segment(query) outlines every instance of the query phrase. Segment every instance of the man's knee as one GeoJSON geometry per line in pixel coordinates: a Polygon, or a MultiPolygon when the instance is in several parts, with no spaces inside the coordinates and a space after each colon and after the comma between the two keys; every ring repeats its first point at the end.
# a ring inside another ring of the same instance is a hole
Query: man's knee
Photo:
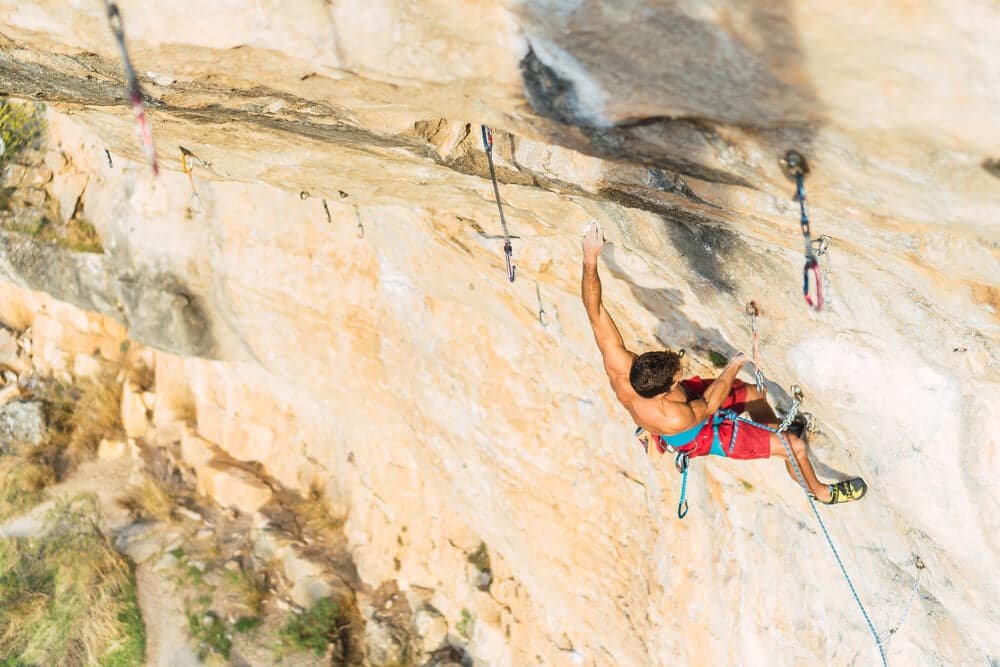
{"type": "Polygon", "coordinates": [[[785,432],[780,435],[774,434],[772,437],[772,455],[776,455],[788,459],[788,449],[790,449],[794,457],[799,458],[806,455],[806,445],[804,441],[792,434],[785,432]],[[782,436],[789,446],[787,450],[782,440],[782,436]]]}
{"type": "Polygon", "coordinates": [[[806,454],[806,444],[802,439],[792,434],[784,433],[785,436],[796,458],[800,458],[806,454]]]}

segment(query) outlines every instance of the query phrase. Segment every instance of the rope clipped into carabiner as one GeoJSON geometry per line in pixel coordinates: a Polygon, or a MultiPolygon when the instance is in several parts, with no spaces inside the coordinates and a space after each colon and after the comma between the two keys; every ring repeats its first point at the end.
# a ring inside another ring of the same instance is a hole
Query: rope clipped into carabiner
{"type": "Polygon", "coordinates": [[[144,108],[141,88],[126,47],[122,17],[117,4],[112,0],[105,0],[108,22],[118,46],[123,67],[125,74],[130,103],[135,116],[144,151],[155,176],[160,173],[151,130],[144,108]]]}
{"type": "Polygon", "coordinates": [[[755,383],[757,390],[763,392],[765,383],[763,372],[762,373],[759,357],[759,351],[758,332],[756,322],[757,318],[760,314],[759,309],[755,301],[752,300],[746,304],[745,312],[750,319],[750,323],[752,338],[753,361],[754,365],[755,383]]]}
{"type": "Polygon", "coordinates": [[[515,276],[516,268],[512,263],[512,247],[509,233],[503,210],[499,192],[492,152],[493,148],[493,139],[491,130],[486,125],[481,125],[482,140],[488,161],[491,179],[504,236],[504,248],[507,276],[510,282],[515,282],[515,276]]]}
{"type": "Polygon", "coordinates": [[[781,162],[783,169],[788,177],[794,179],[796,186],[796,193],[794,197],[800,204],[800,226],[803,237],[805,261],[803,271],[803,293],[806,303],[816,311],[822,310],[823,305],[822,288],[818,262],[815,255],[811,235],[810,223],[807,212],[804,182],[805,176],[810,172],[804,157],[796,151],[788,151],[781,162]],[[809,271],[814,273],[815,300],[810,293],[809,284],[809,271]]]}

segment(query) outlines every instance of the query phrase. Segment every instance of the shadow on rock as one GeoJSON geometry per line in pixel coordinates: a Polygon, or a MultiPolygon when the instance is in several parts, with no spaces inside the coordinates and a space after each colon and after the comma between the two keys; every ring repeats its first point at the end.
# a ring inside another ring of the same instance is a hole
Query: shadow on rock
{"type": "Polygon", "coordinates": [[[723,12],[705,12],[663,0],[633,5],[626,11],[614,0],[597,0],[557,5],[546,0],[528,0],[520,10],[522,25],[530,46],[521,64],[525,93],[536,114],[555,122],[555,140],[601,156],[637,161],[715,182],[752,187],[763,179],[744,165],[725,136],[727,126],[755,136],[777,156],[793,145],[806,153],[822,116],[818,97],[803,66],[804,59],[792,4],[787,1],[773,3],[735,2],[723,12]]]}

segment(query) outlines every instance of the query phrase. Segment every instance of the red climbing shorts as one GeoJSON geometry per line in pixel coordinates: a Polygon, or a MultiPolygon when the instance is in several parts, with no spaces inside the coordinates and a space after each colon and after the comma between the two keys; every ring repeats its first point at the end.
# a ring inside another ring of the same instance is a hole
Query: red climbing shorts
{"type": "MultiPolygon", "coordinates": [[[[752,459],[769,458],[771,447],[769,431],[741,422],[738,428],[736,442],[731,453],[729,449],[734,426],[733,422],[727,420],[718,425],[718,436],[723,450],[727,452],[728,458],[739,459],[752,459]]],[[[714,437],[713,421],[710,417],[708,421],[695,438],[695,445],[690,454],[691,458],[710,454],[714,437]]],[[[740,380],[735,380],[730,391],[722,406],[738,413],[745,411],[747,389],[746,384],[740,380]]],[[[701,397],[713,380],[694,377],[681,381],[690,398],[701,397]]]]}

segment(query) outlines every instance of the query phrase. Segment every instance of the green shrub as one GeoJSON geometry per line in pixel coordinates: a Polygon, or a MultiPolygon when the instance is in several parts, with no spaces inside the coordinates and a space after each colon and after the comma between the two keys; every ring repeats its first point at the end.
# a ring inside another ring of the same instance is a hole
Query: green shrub
{"type": "Polygon", "coordinates": [[[279,635],[285,645],[293,650],[312,650],[317,655],[322,655],[329,645],[337,640],[339,631],[340,611],[339,606],[332,598],[324,598],[302,613],[291,618],[280,631],[279,635]]]}
{"type": "Polygon", "coordinates": [[[234,623],[233,628],[237,633],[243,634],[251,632],[262,624],[262,620],[258,617],[250,617],[242,616],[234,623]]]}
{"type": "Polygon", "coordinates": [[[44,104],[27,102],[23,103],[12,101],[8,99],[0,99],[0,137],[4,145],[4,153],[0,157],[0,162],[8,161],[25,148],[36,148],[41,146],[46,129],[44,104]]]}
{"type": "Polygon", "coordinates": [[[197,612],[187,611],[190,635],[198,644],[198,658],[203,660],[211,653],[215,653],[227,659],[231,656],[232,642],[225,622],[212,612],[197,612]]]}

